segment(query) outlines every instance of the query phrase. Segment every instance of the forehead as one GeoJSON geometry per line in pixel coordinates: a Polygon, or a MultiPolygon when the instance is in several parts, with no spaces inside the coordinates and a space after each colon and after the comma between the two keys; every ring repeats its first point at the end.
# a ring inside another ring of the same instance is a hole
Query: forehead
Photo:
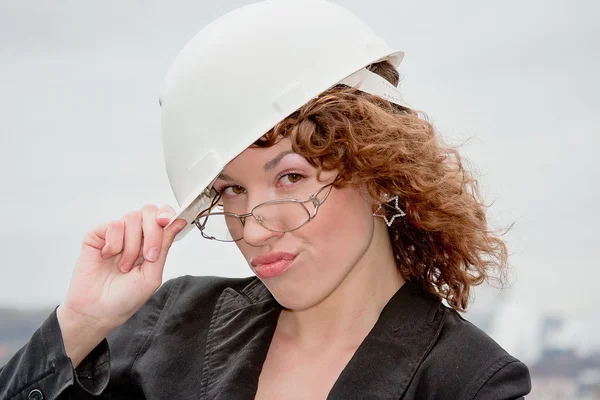
{"type": "MultiPolygon", "coordinates": [[[[250,147],[246,149],[226,165],[224,169],[224,173],[235,172],[240,172],[252,170],[254,173],[256,168],[267,171],[277,164],[282,158],[292,157],[287,154],[295,154],[292,150],[291,142],[288,138],[284,138],[272,146],[263,148],[259,147],[250,147]]],[[[303,158],[297,154],[296,157],[303,158]]]]}

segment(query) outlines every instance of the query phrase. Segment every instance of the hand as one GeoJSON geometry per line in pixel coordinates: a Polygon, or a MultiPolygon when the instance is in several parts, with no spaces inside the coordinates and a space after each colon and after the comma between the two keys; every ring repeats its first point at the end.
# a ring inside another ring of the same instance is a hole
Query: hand
{"type": "MultiPolygon", "coordinates": [[[[171,207],[165,207],[159,210],[156,206],[148,205],[137,211],[126,214],[121,220],[110,222],[88,232],[84,237],[79,258],[74,270],[66,297],[57,310],[57,314],[68,353],[73,344],[65,331],[95,331],[102,332],[101,337],[93,338],[98,342],[109,332],[129,319],[152,295],[161,285],[164,266],[168,251],[176,235],[185,227],[186,221],[179,219],[173,222],[168,228],[164,228],[175,214],[171,207]]],[[[82,347],[79,342],[76,347],[82,347]]],[[[91,351],[93,347],[85,350],[91,351]]]]}

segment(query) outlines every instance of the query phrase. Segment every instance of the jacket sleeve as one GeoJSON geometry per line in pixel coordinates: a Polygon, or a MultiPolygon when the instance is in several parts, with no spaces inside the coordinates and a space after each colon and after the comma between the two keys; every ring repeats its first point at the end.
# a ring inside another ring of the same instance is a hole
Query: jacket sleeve
{"type": "Polygon", "coordinates": [[[477,400],[503,400],[524,399],[524,396],[530,393],[531,389],[531,381],[529,371],[525,364],[510,356],[499,359],[484,375],[478,378],[479,388],[473,397],[468,397],[477,400]]]}
{"type": "Polygon", "coordinates": [[[74,369],[70,359],[66,354],[56,313],[56,308],[33,335],[28,343],[17,352],[0,371],[0,400],[43,400],[98,399],[106,398],[115,399],[132,399],[137,397],[138,393],[133,392],[135,385],[129,385],[131,367],[137,356],[153,331],[152,327],[161,315],[164,305],[171,294],[177,280],[173,280],[165,283],[131,319],[114,331],[105,339],[74,369]],[[112,343],[117,343],[118,351],[111,352],[112,343]]]}

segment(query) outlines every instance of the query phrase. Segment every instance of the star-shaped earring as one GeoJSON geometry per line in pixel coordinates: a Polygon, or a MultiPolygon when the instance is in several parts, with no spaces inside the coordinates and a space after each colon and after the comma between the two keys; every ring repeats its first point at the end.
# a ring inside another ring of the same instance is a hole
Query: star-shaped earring
{"type": "Polygon", "coordinates": [[[399,199],[397,195],[393,196],[388,200],[384,200],[388,197],[385,193],[382,197],[384,201],[383,203],[380,203],[373,216],[383,218],[387,226],[391,227],[395,219],[400,217],[404,217],[406,214],[399,206],[399,199]],[[384,206],[393,208],[396,212],[390,218],[385,214],[377,214],[384,206]]]}

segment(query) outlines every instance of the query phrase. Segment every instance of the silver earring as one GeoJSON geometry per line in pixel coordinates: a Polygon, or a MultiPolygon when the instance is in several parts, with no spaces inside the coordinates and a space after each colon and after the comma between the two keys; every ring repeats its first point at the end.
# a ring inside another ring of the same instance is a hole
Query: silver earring
{"type": "Polygon", "coordinates": [[[383,203],[380,203],[378,207],[372,216],[383,218],[387,226],[390,228],[396,218],[404,217],[406,214],[399,206],[399,200],[397,195],[394,196],[387,200],[388,195],[383,193],[382,198],[383,203]],[[382,209],[384,205],[387,207],[391,207],[395,212],[390,218],[384,213],[379,215],[378,212],[382,209]]]}

